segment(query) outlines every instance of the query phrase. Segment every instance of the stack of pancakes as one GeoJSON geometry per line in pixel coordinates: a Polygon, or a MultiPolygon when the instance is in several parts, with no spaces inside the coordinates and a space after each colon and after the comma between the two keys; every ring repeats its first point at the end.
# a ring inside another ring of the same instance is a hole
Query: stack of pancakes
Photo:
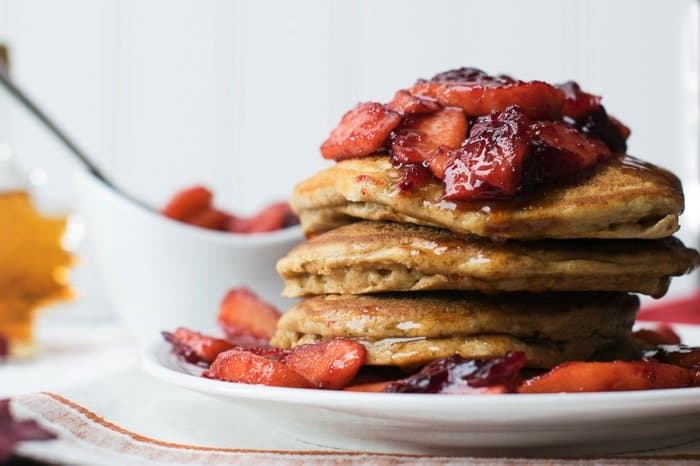
{"type": "Polygon", "coordinates": [[[403,173],[384,155],[340,162],[296,186],[291,202],[309,240],[295,248],[277,264],[285,285],[284,296],[306,298],[282,316],[271,344],[285,348],[326,338],[343,337],[363,342],[368,351],[367,364],[413,367],[456,354],[469,358],[497,357],[511,351],[524,351],[529,368],[550,368],[567,360],[585,360],[628,339],[639,305],[638,293],[659,297],[666,293],[671,277],[688,273],[700,264],[700,255],[673,237],[684,202],[679,179],[665,170],[627,156],[599,167],[592,175],[567,186],[544,187],[533,194],[510,201],[453,203],[442,200],[442,187],[437,181],[408,192],[398,189],[403,173]]]}

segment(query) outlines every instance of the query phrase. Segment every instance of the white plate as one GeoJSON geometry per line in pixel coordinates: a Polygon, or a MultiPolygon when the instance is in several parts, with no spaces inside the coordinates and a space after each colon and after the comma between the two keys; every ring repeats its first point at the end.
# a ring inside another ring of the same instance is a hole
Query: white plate
{"type": "MultiPolygon", "coordinates": [[[[497,455],[553,455],[580,456],[645,450],[680,444],[700,437],[700,388],[579,394],[492,395],[446,395],[363,393],[270,387],[223,382],[197,377],[201,369],[178,360],[170,351],[170,346],[162,341],[155,341],[143,351],[143,366],[147,373],[163,381],[210,396],[255,408],[282,432],[309,444],[345,449],[382,452],[497,455]]],[[[686,343],[700,345],[700,326],[676,326],[686,343]]],[[[236,419],[219,419],[222,428],[236,419]]]]}

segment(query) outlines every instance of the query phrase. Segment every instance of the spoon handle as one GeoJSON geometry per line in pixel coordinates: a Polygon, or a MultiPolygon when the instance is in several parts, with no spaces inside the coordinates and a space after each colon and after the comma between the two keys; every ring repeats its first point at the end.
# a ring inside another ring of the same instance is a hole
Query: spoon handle
{"type": "Polygon", "coordinates": [[[92,175],[98,179],[108,187],[137,204],[149,210],[154,210],[151,206],[121,190],[112,181],[108,179],[87,155],[70,139],[66,133],[57,126],[13,81],[9,76],[5,68],[0,63],[0,84],[42,123],[56,137],[62,142],[65,146],[83,165],[92,175]]]}
{"type": "Polygon", "coordinates": [[[108,180],[95,164],[89,158],[67,135],[67,134],[56,125],[13,81],[9,76],[4,68],[0,65],[0,82],[7,90],[12,95],[18,100],[40,121],[44,124],[46,128],[58,138],[80,161],[87,169],[92,174],[110,187],[114,187],[112,182],[108,180]]]}

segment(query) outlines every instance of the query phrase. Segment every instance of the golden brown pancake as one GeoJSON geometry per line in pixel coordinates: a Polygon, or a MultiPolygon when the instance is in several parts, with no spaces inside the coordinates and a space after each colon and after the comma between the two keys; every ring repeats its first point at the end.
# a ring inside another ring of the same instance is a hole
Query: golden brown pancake
{"type": "MultiPolygon", "coordinates": [[[[544,341],[528,341],[504,334],[484,334],[479,335],[439,338],[385,339],[374,341],[356,340],[362,343],[367,351],[367,365],[396,366],[411,369],[457,354],[466,358],[483,359],[505,356],[509,351],[522,351],[526,357],[526,366],[531,368],[548,369],[567,361],[588,360],[598,349],[606,347],[612,340],[596,336],[559,342],[544,341]]],[[[304,335],[291,346],[314,343],[322,338],[315,335],[304,335]]]]}
{"type": "Polygon", "coordinates": [[[508,351],[525,351],[529,367],[550,367],[567,360],[588,358],[600,347],[629,333],[639,306],[638,297],[624,293],[505,293],[494,296],[477,293],[440,292],[364,295],[334,295],[314,297],[299,303],[281,317],[276,334],[271,341],[273,345],[285,348],[326,338],[343,337],[357,340],[367,347],[369,365],[416,366],[457,353],[467,358],[480,358],[502,356],[508,351]]]}
{"type": "Polygon", "coordinates": [[[356,294],[393,291],[446,290],[478,290],[486,292],[521,291],[630,291],[661,297],[667,291],[671,276],[686,274],[700,264],[700,256],[696,250],[686,248],[676,237],[657,240],[557,240],[493,242],[483,238],[459,236],[447,230],[410,224],[360,221],[329,231],[297,246],[278,262],[277,269],[285,282],[284,295],[290,297],[324,294],[356,294]]]}
{"type": "Polygon", "coordinates": [[[566,186],[542,187],[536,193],[513,200],[451,203],[442,200],[442,185],[436,180],[416,190],[405,192],[398,189],[402,176],[400,169],[393,167],[387,156],[375,156],[339,162],[304,181],[295,188],[291,201],[292,208],[299,216],[306,235],[314,235],[351,222],[357,219],[385,220],[442,227],[461,234],[470,234],[497,239],[515,239],[530,240],[548,238],[560,239],[581,238],[625,239],[629,238],[656,239],[671,236],[678,228],[678,217],[683,209],[683,195],[679,180],[668,171],[628,156],[600,166],[589,176],[566,186]]]}

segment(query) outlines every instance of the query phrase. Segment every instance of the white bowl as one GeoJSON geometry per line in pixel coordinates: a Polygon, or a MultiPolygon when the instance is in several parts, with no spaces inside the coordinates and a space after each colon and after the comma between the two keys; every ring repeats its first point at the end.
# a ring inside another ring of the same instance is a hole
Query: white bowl
{"type": "Polygon", "coordinates": [[[245,235],[207,230],[171,220],[159,214],[147,210],[118,195],[90,174],[81,171],[76,177],[76,182],[79,207],[86,220],[88,242],[93,247],[106,290],[116,312],[133,334],[142,341],[149,341],[162,330],[175,328],[181,325],[204,331],[214,328],[219,303],[227,290],[235,286],[247,286],[264,299],[284,310],[294,301],[281,298],[282,282],[275,270],[276,261],[303,238],[300,227],[296,226],[275,232],[245,235]]]}

